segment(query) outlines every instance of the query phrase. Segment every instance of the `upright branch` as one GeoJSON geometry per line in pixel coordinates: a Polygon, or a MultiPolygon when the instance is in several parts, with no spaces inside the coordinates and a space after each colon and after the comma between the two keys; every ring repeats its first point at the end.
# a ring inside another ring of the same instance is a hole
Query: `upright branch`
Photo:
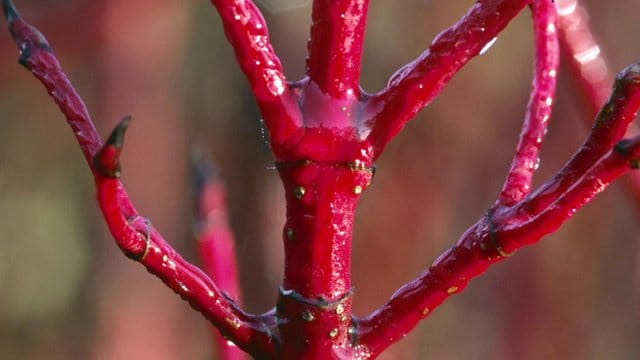
{"type": "Polygon", "coordinates": [[[263,17],[256,5],[250,0],[211,0],[221,18],[226,35],[235,52],[237,61],[248,80],[261,112],[273,144],[282,144],[298,129],[301,122],[301,118],[297,105],[295,96],[285,78],[280,61],[273,50],[269,37],[267,27],[263,17]]]}
{"type": "Polygon", "coordinates": [[[537,170],[539,162],[539,152],[547,129],[547,125],[550,118],[555,95],[557,75],[559,63],[559,50],[557,30],[557,13],[554,4],[544,1],[536,1],[530,5],[533,19],[535,56],[532,89],[523,126],[512,163],[502,190],[498,198],[498,203],[507,206],[512,206],[529,193],[531,189],[533,173],[537,170]]]}
{"type": "Polygon", "coordinates": [[[11,33],[20,51],[20,63],[33,73],[42,83],[58,105],[72,129],[94,175],[96,184],[98,201],[108,226],[116,242],[126,256],[140,263],[199,311],[226,336],[244,350],[263,357],[269,357],[273,351],[267,319],[248,314],[239,309],[233,301],[224,295],[206,275],[196,267],[183,259],[162,237],[153,227],[147,219],[139,215],[131,203],[119,179],[121,173],[119,159],[129,118],[123,119],[103,146],[83,102],[60,67],[59,63],[42,34],[22,19],[11,0],[3,0],[3,6],[11,33]]]}
{"type": "Polygon", "coordinates": [[[383,90],[371,96],[367,104],[367,114],[370,118],[372,130],[368,137],[375,147],[378,156],[387,143],[403,128],[405,124],[434,99],[453,77],[466,63],[479,54],[484,47],[493,40],[522,9],[532,1],[528,0],[478,0],[474,6],[454,25],[440,33],[433,41],[429,48],[417,58],[400,69],[392,76],[383,90]]]}
{"type": "Polygon", "coordinates": [[[359,96],[359,83],[364,36],[369,0],[315,0],[313,4],[311,34],[308,46],[309,54],[307,62],[307,73],[311,80],[316,83],[322,92],[333,98],[343,99],[359,96]]]}

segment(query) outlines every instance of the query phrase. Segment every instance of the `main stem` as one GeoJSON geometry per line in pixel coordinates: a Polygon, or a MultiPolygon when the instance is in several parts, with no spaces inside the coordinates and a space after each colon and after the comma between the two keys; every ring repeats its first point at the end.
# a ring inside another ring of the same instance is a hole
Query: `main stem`
{"type": "Polygon", "coordinates": [[[351,244],[355,207],[362,191],[370,183],[372,174],[370,170],[347,163],[336,162],[322,163],[309,160],[297,162],[279,164],[279,172],[286,192],[287,218],[284,230],[285,272],[277,309],[278,327],[281,343],[281,356],[285,359],[326,359],[351,358],[354,351],[351,346],[352,324],[351,312],[352,294],[350,275],[351,244]]]}

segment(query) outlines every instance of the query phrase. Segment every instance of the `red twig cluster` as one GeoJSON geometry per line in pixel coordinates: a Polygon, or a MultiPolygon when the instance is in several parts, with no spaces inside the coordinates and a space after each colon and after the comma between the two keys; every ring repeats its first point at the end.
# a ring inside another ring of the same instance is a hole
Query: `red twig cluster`
{"type": "MultiPolygon", "coordinates": [[[[243,312],[236,302],[217,287],[235,277],[230,235],[220,225],[220,189],[210,189],[213,203],[203,202],[199,215],[209,224],[200,235],[206,273],[184,260],[132,206],[119,179],[120,167],[118,160],[129,118],[123,120],[103,145],[84,105],[67,78],[43,36],[21,18],[10,0],[2,1],[12,34],[20,50],[20,62],[44,84],[66,117],[94,174],[100,208],[118,245],[128,257],[144,265],[215,325],[224,337],[257,358],[316,359],[370,359],[401,338],[448,297],[464,289],[468,281],[524,245],[530,244],[556,229],[611,182],[640,165],[640,137],[623,138],[640,105],[640,65],[630,65],[617,76],[612,94],[598,115],[589,136],[571,159],[538,189],[532,189],[532,177],[538,166],[538,157],[554,101],[559,56],[557,7],[553,0],[478,0],[456,24],[442,32],[418,58],[401,68],[380,92],[368,95],[359,86],[360,66],[368,0],[314,0],[306,79],[288,83],[269,40],[266,24],[257,7],[250,0],[213,0],[242,70],[248,79],[264,119],[277,167],[286,191],[287,216],[283,233],[285,248],[285,275],[276,309],[258,316],[243,312]],[[375,161],[389,142],[415,114],[435,98],[457,71],[476,55],[528,4],[533,17],[535,44],[535,66],[532,90],[520,137],[510,169],[497,201],[458,240],[416,279],[400,288],[383,306],[364,318],[355,318],[351,311],[350,256],[354,211],[361,194],[371,183],[375,161]]],[[[222,287],[233,292],[234,281],[222,287]]],[[[592,91],[593,104],[601,97],[592,91]]]]}

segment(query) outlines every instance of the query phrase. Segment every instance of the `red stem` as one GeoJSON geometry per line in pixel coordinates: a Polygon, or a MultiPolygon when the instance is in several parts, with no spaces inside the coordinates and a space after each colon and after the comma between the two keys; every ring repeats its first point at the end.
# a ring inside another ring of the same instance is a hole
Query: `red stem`
{"type": "Polygon", "coordinates": [[[449,296],[464,289],[470,279],[484,272],[491,264],[504,259],[522,246],[536,242],[543,236],[555,230],[610,183],[617,178],[640,165],[640,140],[636,138],[619,142],[625,128],[635,117],[640,105],[640,64],[635,64],[624,70],[617,78],[614,94],[599,116],[589,137],[569,163],[537,191],[511,207],[499,205],[487,211],[486,215],[464,233],[454,246],[443,254],[419,277],[398,290],[389,301],[372,314],[358,321],[359,344],[364,346],[375,356],[411,329],[449,296]]]}
{"type": "Polygon", "coordinates": [[[351,282],[350,277],[351,245],[355,207],[361,193],[370,184],[372,173],[369,168],[354,166],[347,164],[327,164],[315,162],[281,163],[278,169],[286,190],[287,216],[284,233],[285,255],[285,273],[278,308],[278,314],[282,357],[288,359],[327,359],[350,358],[354,355],[351,345],[352,326],[351,315],[351,282]]]}
{"type": "Polygon", "coordinates": [[[531,93],[523,126],[512,164],[498,199],[498,204],[512,206],[526,196],[531,191],[533,173],[537,170],[539,162],[539,152],[547,129],[547,125],[550,118],[555,95],[557,75],[559,63],[559,48],[556,28],[557,22],[557,14],[555,4],[544,1],[536,1],[530,5],[533,19],[535,55],[534,73],[531,93]]]}
{"type": "MultiPolygon", "coordinates": [[[[198,185],[197,189],[198,209],[196,217],[198,221],[195,231],[198,244],[198,250],[205,272],[211,279],[215,279],[217,285],[230,297],[235,299],[236,304],[240,305],[240,292],[235,251],[234,247],[235,241],[228,223],[224,184],[220,178],[210,171],[202,158],[198,164],[194,164],[198,185]]],[[[246,359],[246,354],[233,343],[224,338],[219,331],[214,330],[213,335],[217,348],[219,358],[223,360],[237,360],[246,359]]]]}
{"type": "Polygon", "coordinates": [[[3,0],[3,5],[9,24],[10,30],[20,50],[20,62],[38,78],[57,103],[72,129],[95,177],[99,203],[108,226],[118,245],[127,256],[142,263],[149,271],[157,276],[197,310],[201,312],[226,336],[246,351],[258,356],[269,357],[273,351],[270,333],[266,319],[247,314],[238,309],[234,302],[223,295],[209,278],[195,266],[187,262],[172,249],[150,223],[136,212],[118,178],[120,172],[118,159],[129,118],[121,122],[104,146],[92,122],[84,104],[62,70],[50,47],[40,32],[22,19],[10,0],[3,0]]]}
{"type": "MultiPolygon", "coordinates": [[[[106,174],[97,177],[96,182],[98,201],[108,226],[118,245],[127,256],[145,266],[149,272],[157,276],[195,309],[200,312],[226,337],[244,350],[257,356],[270,357],[273,352],[273,346],[267,325],[260,318],[241,311],[231,299],[222,294],[210,278],[198,268],[184,260],[162,237],[151,225],[148,219],[142,217],[133,209],[119,180],[106,174]]],[[[110,162],[114,154],[109,143],[99,155],[99,160],[110,162]]]]}
{"type": "MultiPolygon", "coordinates": [[[[559,27],[559,37],[561,45],[578,86],[587,100],[590,114],[596,114],[609,95],[609,85],[613,76],[602,53],[602,48],[598,44],[589,23],[589,18],[587,10],[578,0],[558,0],[558,7],[560,16],[559,27]]],[[[625,185],[635,200],[636,206],[640,208],[640,173],[634,172],[625,178],[625,185]]],[[[639,131],[636,124],[631,124],[626,135],[637,135],[639,131]]]]}
{"type": "Polygon", "coordinates": [[[417,58],[397,71],[390,79],[387,86],[380,92],[371,96],[367,104],[367,116],[371,118],[372,130],[368,138],[373,143],[378,157],[386,145],[404,126],[419,111],[434,99],[452,78],[466,63],[479,54],[484,47],[497,36],[520,11],[532,1],[529,0],[478,0],[474,6],[455,24],[438,35],[433,41],[430,47],[417,58]]]}
{"type": "Polygon", "coordinates": [[[316,83],[322,92],[333,98],[341,99],[359,97],[359,82],[365,27],[369,0],[314,0],[313,4],[311,34],[308,46],[309,50],[309,55],[307,63],[307,72],[312,82],[316,83]]]}
{"type": "Polygon", "coordinates": [[[371,358],[399,339],[450,295],[461,291],[471,279],[519,248],[553,231],[617,177],[640,165],[640,137],[619,141],[640,106],[640,65],[629,66],[617,79],[614,92],[597,119],[588,139],[562,170],[530,195],[532,168],[553,100],[557,62],[557,44],[551,25],[556,21],[551,0],[539,0],[532,4],[536,37],[536,65],[533,94],[513,164],[498,202],[421,276],[398,290],[386,304],[365,319],[352,321],[350,269],[351,243],[355,208],[361,193],[369,186],[373,173],[373,163],[387,143],[417,111],[434,98],[458,70],[492,40],[530,0],[481,0],[455,25],[438,36],[428,50],[393,76],[385,90],[368,98],[349,98],[349,90],[355,91],[358,79],[367,1],[314,2],[312,37],[310,43],[309,78],[292,86],[287,85],[279,62],[271,47],[263,18],[250,0],[211,0],[218,10],[238,61],[250,82],[268,128],[286,194],[287,218],[284,231],[285,275],[276,312],[258,316],[245,313],[216,287],[207,275],[180,257],[151,225],[135,211],[118,178],[120,174],[119,158],[129,118],[120,123],[103,147],[83,103],[67,79],[42,35],[20,18],[10,0],[2,0],[11,30],[21,52],[21,63],[39,78],[66,116],[94,173],[101,210],[117,243],[126,255],[142,264],[211,321],[226,337],[257,358],[316,359],[371,358]]]}
{"type": "Polygon", "coordinates": [[[71,127],[78,142],[85,158],[93,170],[91,161],[100,148],[102,143],[84,103],[76,92],[66,75],[61,69],[57,60],[44,36],[36,29],[24,21],[17,12],[11,1],[4,0],[3,5],[9,24],[9,29],[20,51],[20,63],[33,73],[43,84],[56,103],[65,115],[68,123],[71,127]]]}
{"type": "Polygon", "coordinates": [[[554,177],[541,186],[528,204],[526,210],[532,214],[537,214],[540,210],[545,208],[567,190],[587,170],[605,154],[619,141],[623,138],[630,124],[634,120],[640,96],[637,90],[638,86],[638,65],[634,64],[622,71],[617,77],[614,88],[608,103],[604,105],[595,122],[589,136],[580,149],[554,177]]]}
{"type": "Polygon", "coordinates": [[[557,0],[559,19],[559,40],[567,59],[575,80],[579,83],[579,88],[584,94],[587,99],[587,103],[590,109],[589,113],[595,115],[606,101],[609,95],[610,86],[613,76],[604,58],[601,50],[589,25],[588,13],[582,4],[577,0],[557,0]]]}
{"type": "Polygon", "coordinates": [[[212,4],[216,7],[222,21],[227,38],[234,49],[237,61],[249,81],[269,133],[271,141],[276,145],[282,144],[298,129],[301,122],[301,116],[297,106],[295,96],[285,78],[280,61],[274,52],[270,42],[266,23],[259,10],[251,0],[211,0],[212,4]]]}

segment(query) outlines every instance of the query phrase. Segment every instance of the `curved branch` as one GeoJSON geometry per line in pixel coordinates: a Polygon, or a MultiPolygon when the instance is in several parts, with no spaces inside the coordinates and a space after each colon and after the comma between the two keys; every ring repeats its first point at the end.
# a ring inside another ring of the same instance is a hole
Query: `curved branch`
{"type": "Polygon", "coordinates": [[[295,100],[295,96],[285,79],[281,64],[273,49],[269,39],[266,23],[258,8],[251,0],[210,0],[220,15],[227,38],[234,49],[237,61],[248,80],[270,134],[271,141],[276,144],[280,144],[286,141],[301,125],[301,116],[295,100]]]}
{"type": "Polygon", "coordinates": [[[128,122],[128,117],[118,125],[105,145],[95,158],[96,168],[96,184],[98,201],[107,224],[118,245],[127,257],[139,262],[146,267],[149,272],[159,277],[162,281],[195,309],[201,312],[222,334],[242,349],[258,357],[269,357],[274,353],[269,328],[259,317],[245,313],[229,298],[223,294],[208,276],[197,267],[184,260],[163,238],[153,227],[149,220],[139,215],[130,202],[122,185],[118,179],[120,174],[119,157],[122,148],[124,135],[128,122]]]}
{"type": "Polygon", "coordinates": [[[557,30],[557,13],[555,4],[545,1],[536,1],[530,5],[533,19],[535,55],[534,74],[531,93],[523,126],[512,164],[498,199],[497,203],[506,206],[512,206],[529,193],[531,189],[533,173],[538,169],[540,148],[547,130],[547,125],[551,115],[555,94],[559,61],[559,50],[557,30]]]}
{"type": "Polygon", "coordinates": [[[598,115],[588,137],[580,149],[563,167],[556,175],[540,187],[527,203],[526,210],[530,214],[535,215],[545,208],[562,194],[570,187],[596,162],[608,152],[616,143],[622,139],[631,123],[635,118],[638,106],[640,106],[640,65],[635,64],[626,68],[617,76],[611,96],[598,115]]]}
{"type": "Polygon", "coordinates": [[[314,0],[313,5],[311,35],[308,46],[309,50],[309,56],[307,62],[307,73],[312,81],[316,83],[322,92],[334,98],[342,99],[348,97],[359,96],[359,82],[364,36],[369,0],[314,0]]]}
{"type": "Polygon", "coordinates": [[[125,118],[114,131],[104,146],[92,122],[83,102],[60,67],[59,63],[41,33],[22,19],[11,0],[3,0],[3,6],[11,33],[20,50],[20,62],[40,80],[65,116],[75,135],[95,178],[99,203],[108,226],[118,245],[127,256],[142,263],[149,271],[157,276],[197,310],[201,312],[226,336],[243,349],[257,356],[268,357],[274,352],[268,325],[260,317],[244,313],[229,299],[222,294],[211,280],[195,266],[187,262],[173,250],[147,220],[138,215],[118,178],[120,173],[119,157],[129,119],[125,118]]]}
{"type": "Polygon", "coordinates": [[[375,147],[378,155],[386,145],[404,126],[419,111],[434,99],[453,77],[466,63],[479,54],[484,47],[493,40],[522,9],[532,1],[529,0],[478,0],[474,6],[454,25],[439,34],[433,41],[430,47],[417,58],[397,71],[390,79],[387,86],[380,92],[371,96],[367,103],[367,111],[371,116],[372,131],[368,137],[375,147]]]}
{"type": "Polygon", "coordinates": [[[451,295],[463,290],[470,280],[482,273],[492,264],[510,256],[514,251],[525,245],[537,242],[543,236],[555,230],[608,185],[623,174],[640,166],[640,137],[620,141],[629,122],[634,119],[640,106],[640,64],[635,64],[625,69],[618,77],[610,101],[601,112],[589,137],[567,165],[537,191],[513,206],[497,206],[487,211],[484,217],[465,232],[453,247],[438,257],[431,266],[416,279],[397,290],[390,300],[369,316],[358,321],[358,343],[366,347],[374,356],[399,339],[451,295]]]}
{"type": "Polygon", "coordinates": [[[23,20],[11,0],[3,0],[3,7],[6,18],[9,24],[9,30],[18,47],[20,53],[19,62],[33,74],[45,87],[65,116],[75,135],[85,158],[93,171],[91,160],[101,147],[101,141],[93,124],[84,103],[73,87],[66,75],[62,70],[58,61],[44,36],[35,28],[23,20]]]}

